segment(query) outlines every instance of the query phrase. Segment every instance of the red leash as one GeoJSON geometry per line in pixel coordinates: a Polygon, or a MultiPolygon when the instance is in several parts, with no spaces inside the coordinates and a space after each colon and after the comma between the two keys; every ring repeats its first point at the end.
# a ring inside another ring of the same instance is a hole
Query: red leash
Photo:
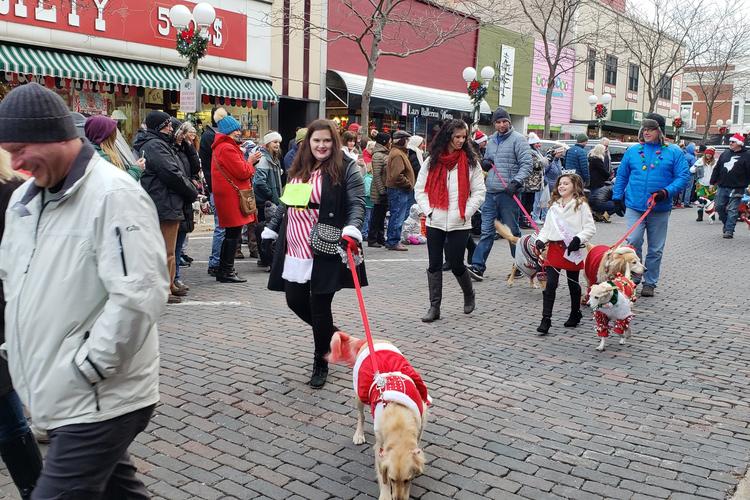
{"type": "Polygon", "coordinates": [[[656,204],[655,198],[655,194],[652,194],[649,198],[647,204],[647,209],[642,215],[615,244],[609,248],[616,248],[620,246],[646,218],[652,210],[656,204]]]}
{"type": "MultiPolygon", "coordinates": [[[[514,193],[512,196],[515,201],[522,211],[527,220],[534,229],[537,234],[540,230],[538,226],[520,201],[514,193]]],[[[508,186],[506,182],[503,178],[499,173],[493,164],[492,170],[493,170],[498,178],[506,189],[508,186]]]]}
{"type": "MultiPolygon", "coordinates": [[[[380,373],[375,354],[375,350],[367,314],[359,280],[357,273],[351,248],[347,245],[346,249],[348,258],[349,265],[358,300],[361,315],[363,323],[371,361],[373,369],[375,375],[374,379],[376,383],[381,390],[384,385],[385,381],[380,373]]],[[[347,242],[354,242],[354,240],[344,237],[347,242]]]]}

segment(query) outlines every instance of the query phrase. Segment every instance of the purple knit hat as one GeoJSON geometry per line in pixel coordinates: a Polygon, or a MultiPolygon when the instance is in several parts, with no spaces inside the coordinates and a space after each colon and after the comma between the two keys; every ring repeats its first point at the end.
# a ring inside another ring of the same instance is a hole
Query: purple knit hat
{"type": "Polygon", "coordinates": [[[96,115],[88,118],[85,123],[84,128],[86,137],[95,145],[99,145],[113,133],[117,127],[117,121],[104,115],[96,115]]]}

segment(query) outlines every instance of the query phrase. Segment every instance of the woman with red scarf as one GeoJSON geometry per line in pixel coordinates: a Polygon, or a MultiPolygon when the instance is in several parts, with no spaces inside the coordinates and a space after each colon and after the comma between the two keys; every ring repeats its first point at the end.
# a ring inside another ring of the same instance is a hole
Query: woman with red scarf
{"type": "Polygon", "coordinates": [[[475,297],[471,278],[463,262],[464,251],[470,236],[472,215],[478,210],[484,200],[486,191],[483,173],[477,155],[467,139],[469,133],[467,124],[461,120],[446,121],[431,142],[429,162],[420,170],[415,187],[415,198],[421,210],[426,216],[429,267],[427,271],[430,307],[422,322],[431,322],[440,318],[440,309],[442,298],[442,276],[443,250],[453,273],[456,277],[464,295],[464,313],[470,314],[475,308],[475,297]]]}

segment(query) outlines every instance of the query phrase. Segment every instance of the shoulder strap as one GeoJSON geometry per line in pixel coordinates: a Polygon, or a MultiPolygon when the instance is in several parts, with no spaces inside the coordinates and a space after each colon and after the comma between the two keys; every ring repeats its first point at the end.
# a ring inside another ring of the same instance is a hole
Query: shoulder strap
{"type": "Polygon", "coordinates": [[[239,189],[235,184],[227,175],[217,160],[216,165],[217,167],[220,171],[223,177],[225,178],[238,194],[240,194],[240,190],[239,189]]]}

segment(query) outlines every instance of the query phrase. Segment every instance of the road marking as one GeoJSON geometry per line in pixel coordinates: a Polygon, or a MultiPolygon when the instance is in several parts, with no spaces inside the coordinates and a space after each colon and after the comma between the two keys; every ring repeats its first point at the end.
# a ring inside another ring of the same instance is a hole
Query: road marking
{"type": "Polygon", "coordinates": [[[193,306],[197,305],[216,306],[226,306],[251,305],[251,302],[229,301],[184,301],[184,302],[173,304],[167,304],[170,306],[193,306]]]}

